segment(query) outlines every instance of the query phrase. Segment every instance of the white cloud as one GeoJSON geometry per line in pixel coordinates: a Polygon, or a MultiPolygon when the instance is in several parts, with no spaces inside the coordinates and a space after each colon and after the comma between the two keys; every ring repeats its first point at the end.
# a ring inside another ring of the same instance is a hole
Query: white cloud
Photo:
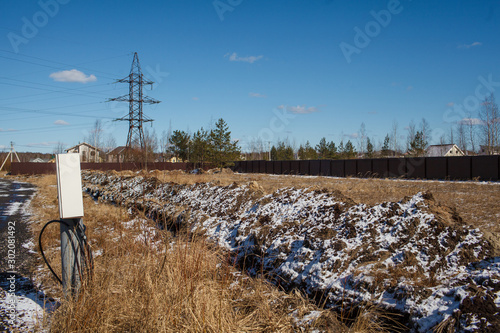
{"type": "Polygon", "coordinates": [[[314,106],[308,107],[307,107],[304,105],[300,106],[299,105],[295,106],[289,106],[287,107],[287,111],[292,113],[295,114],[307,114],[317,112],[319,111],[317,107],[312,107],[314,106]]]}
{"type": "Polygon", "coordinates": [[[53,123],[56,125],[69,125],[69,123],[63,120],[57,120],[53,123]]]}
{"type": "Polygon", "coordinates": [[[482,120],[481,120],[477,118],[464,118],[458,122],[461,124],[468,125],[481,125],[483,124],[482,120]]]}
{"type": "Polygon", "coordinates": [[[263,58],[263,56],[261,55],[257,56],[253,56],[239,57],[235,51],[234,53],[230,54],[226,54],[225,57],[229,56],[229,60],[231,61],[244,62],[253,63],[263,58]]]}
{"type": "Polygon", "coordinates": [[[55,80],[53,81],[66,82],[73,82],[86,83],[96,81],[97,79],[95,75],[87,75],[82,72],[75,69],[71,69],[73,70],[66,70],[58,72],[51,73],[49,76],[51,78],[55,80]]]}
{"type": "Polygon", "coordinates": [[[249,94],[250,97],[261,98],[266,98],[267,96],[263,94],[251,92],[249,94]]]}
{"type": "Polygon", "coordinates": [[[482,44],[481,42],[477,42],[477,41],[470,44],[467,44],[459,45],[458,48],[463,48],[468,49],[472,47],[479,46],[483,45],[482,44]]]}

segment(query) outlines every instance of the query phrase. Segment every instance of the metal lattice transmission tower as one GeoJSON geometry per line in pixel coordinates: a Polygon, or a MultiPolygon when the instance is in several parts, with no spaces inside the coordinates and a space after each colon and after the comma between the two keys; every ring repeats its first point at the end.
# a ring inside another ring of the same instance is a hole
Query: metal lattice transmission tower
{"type": "Polygon", "coordinates": [[[152,104],[160,103],[160,101],[154,99],[143,95],[143,85],[151,85],[155,82],[145,79],[142,73],[140,64],[137,52],[135,52],[130,73],[126,78],[115,81],[119,83],[129,83],[129,94],[115,98],[108,99],[111,101],[122,101],[129,102],[129,115],[114,120],[119,121],[129,121],[129,129],[126,146],[131,147],[134,145],[140,146],[143,150],[145,147],[143,125],[144,122],[152,122],[153,120],[143,114],[143,103],[152,104]]]}

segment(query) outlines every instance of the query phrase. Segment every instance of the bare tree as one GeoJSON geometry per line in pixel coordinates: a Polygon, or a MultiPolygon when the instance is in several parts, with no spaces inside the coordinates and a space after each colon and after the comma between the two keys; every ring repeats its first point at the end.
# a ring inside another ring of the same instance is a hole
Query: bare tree
{"type": "Polygon", "coordinates": [[[411,150],[411,145],[415,140],[416,132],[416,126],[413,120],[411,120],[408,127],[407,141],[406,143],[407,145],[406,150],[407,152],[411,150]]]}
{"type": "MultiPolygon", "coordinates": [[[[104,132],[101,120],[97,119],[96,120],[94,124],[94,125],[84,138],[84,141],[91,145],[95,148],[93,152],[92,151],[91,156],[94,156],[93,159],[94,162],[98,162],[99,150],[101,149],[102,145],[102,133],[104,132]]],[[[91,158],[89,158],[90,162],[91,158]]]]}
{"type": "Polygon", "coordinates": [[[457,137],[457,142],[460,149],[465,153],[467,150],[467,138],[466,127],[463,120],[457,123],[456,131],[457,137]]]}
{"type": "Polygon", "coordinates": [[[159,152],[160,152],[162,156],[162,157],[163,162],[168,155],[169,155],[170,147],[170,140],[172,133],[171,134],[171,130],[170,126],[168,131],[164,130],[163,129],[162,134],[159,141],[159,152]]]}
{"type": "Polygon", "coordinates": [[[454,133],[453,126],[450,127],[450,132],[448,138],[448,143],[453,144],[455,143],[454,137],[454,133]]]}
{"type": "Polygon", "coordinates": [[[151,130],[145,129],[144,134],[144,143],[148,153],[153,154],[158,151],[158,138],[154,129],[151,130]]]}
{"type": "Polygon", "coordinates": [[[422,133],[424,142],[431,142],[432,138],[431,135],[432,131],[429,122],[424,118],[422,118],[422,120],[420,124],[420,132],[422,133]]]}
{"type": "Polygon", "coordinates": [[[467,136],[467,140],[470,145],[470,147],[471,151],[476,152],[476,129],[475,125],[476,125],[475,121],[472,117],[470,113],[469,113],[467,118],[461,120],[461,121],[466,127],[467,136]]]}
{"type": "Polygon", "coordinates": [[[360,128],[358,132],[358,151],[362,154],[364,154],[366,146],[365,142],[367,141],[366,127],[364,122],[362,122],[360,126],[360,128]]]}
{"type": "Polygon", "coordinates": [[[392,131],[391,136],[392,150],[396,152],[399,150],[398,141],[398,124],[396,120],[394,120],[392,124],[392,131]]]}
{"type": "Polygon", "coordinates": [[[102,150],[106,153],[108,153],[113,150],[117,146],[116,141],[113,135],[111,134],[109,134],[104,141],[102,148],[102,150]]]}
{"type": "Polygon", "coordinates": [[[65,152],[65,144],[60,141],[58,141],[54,149],[54,154],[61,154],[65,152]]]}
{"type": "Polygon", "coordinates": [[[493,154],[499,142],[500,120],[500,116],[498,106],[495,101],[494,95],[492,94],[488,97],[486,97],[482,104],[481,108],[479,112],[479,117],[482,122],[482,129],[481,134],[483,143],[486,147],[487,151],[486,150],[487,154],[493,154]]]}
{"type": "Polygon", "coordinates": [[[445,134],[441,135],[440,140],[441,141],[439,141],[441,145],[444,145],[446,141],[445,135],[443,135],[445,134]]]}

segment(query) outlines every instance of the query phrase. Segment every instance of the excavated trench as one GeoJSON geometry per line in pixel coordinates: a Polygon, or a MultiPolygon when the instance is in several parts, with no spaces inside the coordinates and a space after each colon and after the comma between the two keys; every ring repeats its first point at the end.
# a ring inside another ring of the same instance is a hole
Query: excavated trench
{"type": "Polygon", "coordinates": [[[152,177],[124,177],[113,173],[84,172],[84,189],[99,202],[112,203],[144,212],[163,226],[175,231],[184,230],[203,235],[219,246],[230,251],[239,267],[252,275],[265,274],[266,278],[287,290],[298,288],[306,293],[319,304],[335,309],[353,304],[352,314],[356,313],[355,306],[373,304],[382,307],[389,313],[402,314],[398,318],[415,331],[424,332],[437,327],[463,332],[500,332],[498,314],[500,303],[500,259],[494,246],[480,231],[463,223],[456,212],[435,202],[430,193],[420,193],[397,202],[388,202],[373,206],[357,204],[340,193],[305,189],[284,188],[266,196],[256,183],[239,186],[235,184],[223,187],[205,183],[190,185],[163,183],[152,177]]]}

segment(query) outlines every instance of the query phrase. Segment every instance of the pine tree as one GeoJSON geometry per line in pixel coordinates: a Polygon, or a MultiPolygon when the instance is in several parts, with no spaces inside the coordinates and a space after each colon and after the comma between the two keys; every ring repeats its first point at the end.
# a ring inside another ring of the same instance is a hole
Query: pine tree
{"type": "Polygon", "coordinates": [[[214,129],[210,132],[209,137],[210,142],[211,146],[211,160],[216,166],[221,168],[230,166],[230,163],[239,159],[240,152],[240,148],[238,147],[237,142],[233,142],[231,139],[231,133],[227,124],[221,117],[216,123],[214,129]]]}
{"type": "Polygon", "coordinates": [[[339,145],[338,152],[338,154],[341,159],[345,158],[345,150],[343,141],[342,139],[339,145]]]}
{"type": "Polygon", "coordinates": [[[189,134],[183,131],[175,130],[171,136],[168,140],[170,145],[169,152],[182,160],[188,160],[189,156],[189,152],[190,136],[189,134]]]}
{"type": "Polygon", "coordinates": [[[311,146],[309,141],[307,141],[305,147],[304,145],[305,152],[305,156],[307,160],[316,159],[317,157],[317,153],[315,149],[311,146]]]}
{"type": "Polygon", "coordinates": [[[334,159],[338,158],[337,148],[334,142],[332,141],[331,140],[328,144],[328,153],[327,158],[330,159],[334,159]]]}
{"type": "Polygon", "coordinates": [[[374,148],[369,137],[367,137],[366,146],[366,155],[368,158],[372,158],[373,156],[373,152],[374,148]]]}
{"type": "Polygon", "coordinates": [[[319,159],[324,159],[331,158],[330,156],[329,158],[330,152],[330,148],[328,143],[327,142],[325,137],[322,137],[318,145],[316,146],[316,150],[318,154],[319,159]]]}
{"type": "Polygon", "coordinates": [[[387,134],[384,140],[383,146],[382,149],[382,156],[386,157],[389,156],[390,143],[390,139],[389,134],[387,134]]]}
{"type": "Polygon", "coordinates": [[[190,145],[190,161],[199,164],[203,167],[204,163],[208,161],[210,152],[212,151],[212,149],[209,138],[209,133],[202,128],[196,132],[193,136],[190,145]]]}
{"type": "Polygon", "coordinates": [[[278,160],[277,157],[277,150],[275,146],[273,145],[271,149],[271,160],[275,161],[278,160]]]}
{"type": "Polygon", "coordinates": [[[276,149],[276,159],[279,160],[293,160],[294,158],[294,153],[293,149],[289,144],[282,141],[278,141],[276,149]]]}
{"type": "Polygon", "coordinates": [[[346,143],[344,151],[346,159],[347,158],[352,158],[356,157],[356,151],[351,141],[349,139],[347,143],[346,143]]]}
{"type": "Polygon", "coordinates": [[[424,135],[422,131],[417,131],[413,139],[410,143],[409,154],[413,156],[422,156],[424,155],[427,144],[427,143],[424,138],[424,135]]]}
{"type": "Polygon", "coordinates": [[[300,144],[298,151],[298,159],[301,160],[305,160],[307,159],[306,152],[305,148],[301,145],[300,144]]]}

